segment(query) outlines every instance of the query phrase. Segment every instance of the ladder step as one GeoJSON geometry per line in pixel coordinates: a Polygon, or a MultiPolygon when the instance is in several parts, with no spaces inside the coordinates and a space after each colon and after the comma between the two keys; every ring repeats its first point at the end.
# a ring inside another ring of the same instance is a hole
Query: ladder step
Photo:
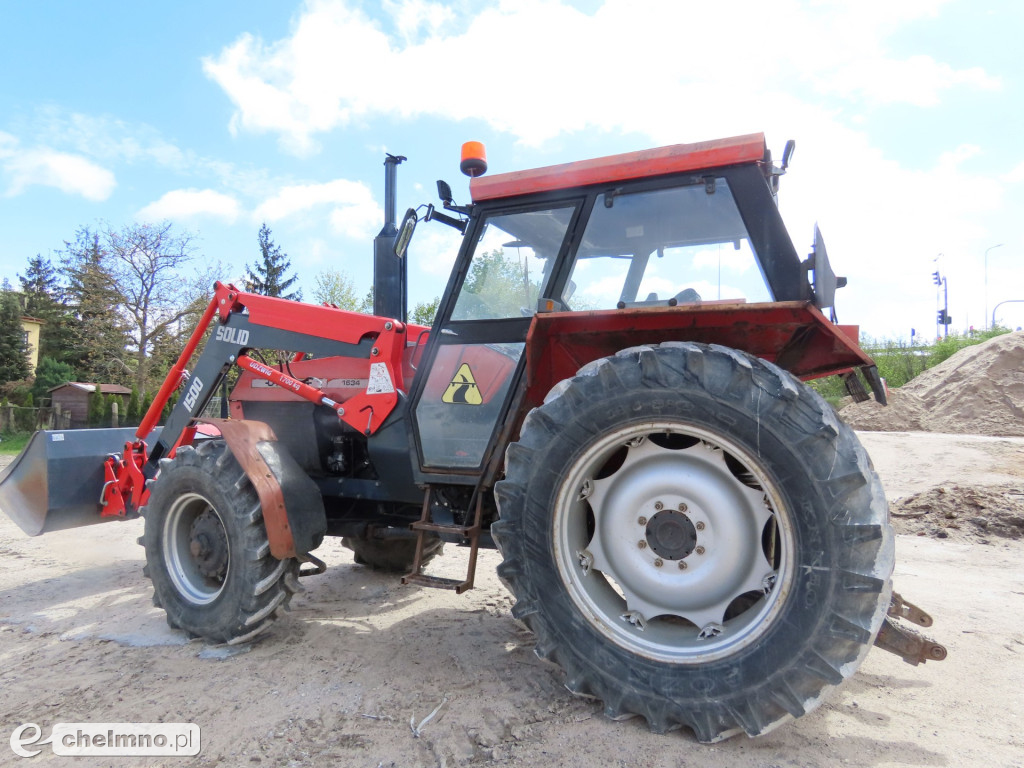
{"type": "Polygon", "coordinates": [[[405,576],[401,580],[403,584],[416,584],[421,586],[433,588],[455,590],[458,595],[473,587],[472,582],[426,575],[421,573],[412,573],[405,576]]]}
{"type": "Polygon", "coordinates": [[[472,538],[475,532],[479,532],[478,526],[467,526],[447,525],[430,522],[422,521],[416,521],[411,524],[411,529],[417,531],[423,531],[458,534],[467,538],[472,538]]]}

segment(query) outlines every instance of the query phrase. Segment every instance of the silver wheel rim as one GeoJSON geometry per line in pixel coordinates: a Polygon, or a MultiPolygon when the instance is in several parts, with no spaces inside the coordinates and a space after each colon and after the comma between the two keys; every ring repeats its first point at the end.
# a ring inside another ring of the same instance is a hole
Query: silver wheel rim
{"type": "Polygon", "coordinates": [[[730,655],[754,643],[775,621],[789,593],[794,567],[794,536],[791,515],[771,481],[751,454],[727,439],[697,427],[666,421],[628,425],[599,439],[575,461],[559,491],[553,522],[557,568],[573,602],[595,628],[625,650],[656,660],[684,664],[704,663],[730,655]]]}
{"type": "Polygon", "coordinates": [[[227,554],[222,576],[217,577],[205,574],[194,550],[196,523],[205,516],[208,528],[211,524],[219,527],[221,534],[225,536],[223,520],[214,506],[201,495],[191,493],[179,496],[170,507],[165,518],[162,541],[164,558],[171,581],[180,595],[189,602],[198,605],[204,605],[212,602],[223,592],[230,566],[230,558],[227,554]]]}

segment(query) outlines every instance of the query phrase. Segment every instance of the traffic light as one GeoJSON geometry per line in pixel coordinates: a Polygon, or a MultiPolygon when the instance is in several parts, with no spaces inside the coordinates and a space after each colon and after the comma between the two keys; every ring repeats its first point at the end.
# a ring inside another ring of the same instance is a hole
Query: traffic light
{"type": "Polygon", "coordinates": [[[937,270],[932,273],[933,280],[936,285],[941,285],[942,280],[940,274],[938,270],[937,270]]]}
{"type": "Polygon", "coordinates": [[[947,311],[943,309],[944,310],[938,310],[937,315],[937,323],[940,325],[947,325],[951,324],[951,319],[947,311]]]}

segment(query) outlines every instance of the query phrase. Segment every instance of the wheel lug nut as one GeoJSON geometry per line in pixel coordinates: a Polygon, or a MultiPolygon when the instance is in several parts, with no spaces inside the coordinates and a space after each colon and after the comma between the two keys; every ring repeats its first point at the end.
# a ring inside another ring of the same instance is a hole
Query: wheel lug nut
{"type": "Polygon", "coordinates": [[[703,522],[697,522],[695,525],[695,529],[699,531],[701,531],[705,529],[705,523],[703,522]]]}
{"type": "Polygon", "coordinates": [[[646,517],[642,516],[640,516],[637,521],[639,525],[644,526],[646,525],[648,521],[646,517]]]}
{"type": "Polygon", "coordinates": [[[706,551],[704,547],[702,546],[697,546],[694,551],[697,555],[703,555],[706,551]]]}
{"type": "Polygon", "coordinates": [[[644,540],[640,540],[637,545],[639,549],[645,549],[647,546],[647,542],[644,540]]]}
{"type": "Polygon", "coordinates": [[[657,558],[654,562],[655,567],[659,567],[659,568],[663,566],[663,561],[661,558],[657,558]]]}
{"type": "Polygon", "coordinates": [[[654,505],[656,510],[662,510],[664,507],[663,503],[660,501],[656,501],[654,505]]]}
{"type": "Polygon", "coordinates": [[[684,503],[679,503],[678,508],[679,512],[686,512],[688,508],[686,504],[684,503]]]}
{"type": "Polygon", "coordinates": [[[688,566],[686,562],[684,561],[679,561],[678,564],[678,568],[681,570],[686,570],[688,566]]]}

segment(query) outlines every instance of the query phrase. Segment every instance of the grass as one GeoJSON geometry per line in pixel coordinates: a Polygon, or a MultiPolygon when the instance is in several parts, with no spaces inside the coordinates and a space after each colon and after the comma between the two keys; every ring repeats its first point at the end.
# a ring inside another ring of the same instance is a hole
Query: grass
{"type": "Polygon", "coordinates": [[[0,434],[0,455],[17,455],[25,446],[33,433],[31,432],[19,432],[15,433],[6,433],[0,434]]]}

